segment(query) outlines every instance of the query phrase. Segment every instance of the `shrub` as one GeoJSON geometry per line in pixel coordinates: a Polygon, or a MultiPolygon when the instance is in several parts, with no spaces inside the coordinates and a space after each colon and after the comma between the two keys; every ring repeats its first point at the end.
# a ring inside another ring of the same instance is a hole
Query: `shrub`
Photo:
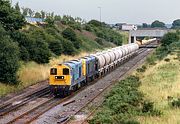
{"type": "Polygon", "coordinates": [[[11,5],[9,1],[0,0],[0,23],[4,25],[3,26],[7,31],[10,30],[12,31],[21,29],[23,25],[24,26],[26,24],[25,21],[24,16],[20,13],[21,12],[15,9],[16,8],[11,7],[11,5]]]}
{"type": "Polygon", "coordinates": [[[129,76],[124,80],[120,81],[117,85],[114,86],[110,92],[106,97],[102,107],[98,113],[97,111],[97,113],[90,122],[91,123],[95,124],[96,123],[108,123],[112,124],[116,123],[125,124],[139,124],[139,122],[132,119],[136,116],[148,113],[148,114],[155,115],[159,115],[162,113],[159,111],[154,109],[153,103],[151,102],[145,102],[145,100],[143,100],[143,95],[138,89],[141,84],[139,77],[135,76],[129,76]]]}
{"type": "Polygon", "coordinates": [[[103,45],[103,39],[100,38],[96,38],[95,40],[98,44],[103,45]]]}
{"type": "Polygon", "coordinates": [[[85,30],[91,32],[93,31],[92,27],[90,25],[86,24],[84,27],[85,30]]]}
{"type": "Polygon", "coordinates": [[[137,72],[145,72],[147,68],[146,67],[144,64],[142,67],[137,69],[137,72]]]}
{"type": "Polygon", "coordinates": [[[49,48],[51,51],[57,55],[61,55],[61,54],[63,51],[62,45],[61,41],[57,40],[53,40],[49,42],[49,48]]]}
{"type": "Polygon", "coordinates": [[[4,30],[0,25],[0,49],[1,47],[0,52],[0,82],[12,84],[14,84],[18,83],[18,79],[16,74],[18,70],[19,66],[19,50],[18,45],[11,40],[6,34],[5,36],[5,32],[4,30]]]}
{"type": "Polygon", "coordinates": [[[87,23],[96,27],[104,26],[104,24],[96,20],[92,20],[87,23]]]}
{"type": "Polygon", "coordinates": [[[28,61],[30,58],[29,52],[27,50],[24,46],[21,46],[20,49],[20,56],[21,60],[28,61]]]}
{"type": "Polygon", "coordinates": [[[171,104],[172,104],[173,107],[180,107],[180,98],[176,99],[178,100],[173,100],[171,104]]]}
{"type": "Polygon", "coordinates": [[[161,42],[163,46],[167,46],[174,42],[175,42],[179,41],[179,37],[177,33],[171,32],[170,32],[166,34],[165,35],[162,39],[161,42]]]}
{"type": "Polygon", "coordinates": [[[75,48],[78,49],[80,48],[80,42],[79,42],[75,32],[70,28],[66,28],[62,33],[63,37],[67,39],[72,42],[75,48]]]}
{"type": "Polygon", "coordinates": [[[154,103],[153,102],[145,101],[143,104],[142,112],[145,113],[147,113],[152,116],[158,116],[162,114],[163,113],[159,110],[156,110],[154,107],[154,103]]]}
{"type": "Polygon", "coordinates": [[[169,58],[165,58],[164,61],[169,62],[170,62],[170,59],[169,58]]]}
{"type": "Polygon", "coordinates": [[[32,40],[31,49],[29,50],[30,56],[30,58],[34,61],[40,64],[49,63],[49,58],[50,60],[51,53],[48,47],[48,44],[43,41],[36,39],[32,39],[31,42],[32,40]]]}
{"type": "Polygon", "coordinates": [[[68,40],[64,40],[63,43],[63,53],[67,55],[75,55],[76,51],[73,44],[71,44],[73,43],[68,40]]]}

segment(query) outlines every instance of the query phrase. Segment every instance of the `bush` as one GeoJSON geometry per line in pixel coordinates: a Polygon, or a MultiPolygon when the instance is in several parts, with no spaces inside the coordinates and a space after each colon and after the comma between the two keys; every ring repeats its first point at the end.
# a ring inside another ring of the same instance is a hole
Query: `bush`
{"type": "Polygon", "coordinates": [[[163,46],[167,46],[174,42],[175,42],[179,41],[179,37],[177,33],[172,32],[168,32],[170,33],[165,34],[161,41],[161,42],[163,46]]]}
{"type": "Polygon", "coordinates": [[[161,112],[157,110],[155,110],[152,102],[145,102],[145,100],[143,100],[143,95],[138,89],[141,84],[139,77],[133,76],[129,76],[124,80],[120,81],[117,85],[114,86],[110,92],[106,97],[102,107],[93,118],[94,119],[90,120],[90,123],[94,124],[97,123],[103,123],[112,124],[116,123],[125,124],[139,124],[139,122],[134,120],[133,120],[135,116],[137,116],[145,114],[157,115],[161,114],[161,112]]]}
{"type": "Polygon", "coordinates": [[[29,49],[30,56],[31,60],[32,60],[40,64],[49,63],[49,58],[50,60],[51,53],[48,47],[48,44],[43,41],[37,39],[36,41],[36,39],[32,39],[31,49],[29,49]]]}
{"type": "Polygon", "coordinates": [[[75,48],[78,49],[80,48],[80,42],[79,42],[75,32],[70,28],[66,28],[62,33],[63,37],[72,42],[75,48]]]}
{"type": "Polygon", "coordinates": [[[171,61],[169,60],[171,59],[167,58],[165,59],[164,60],[164,61],[169,62],[171,61]]]}
{"type": "Polygon", "coordinates": [[[146,67],[144,64],[142,67],[137,69],[137,72],[145,72],[147,68],[146,67]]]}
{"type": "Polygon", "coordinates": [[[18,83],[17,73],[19,66],[19,50],[18,45],[11,40],[6,34],[5,36],[5,32],[4,30],[0,25],[0,49],[1,47],[0,52],[0,82],[11,84],[15,84],[18,83]]]}
{"type": "Polygon", "coordinates": [[[64,40],[63,43],[63,53],[67,55],[75,55],[76,51],[73,44],[71,44],[73,43],[68,40],[64,40]]]}
{"type": "Polygon", "coordinates": [[[61,55],[61,54],[63,51],[62,45],[61,41],[57,40],[53,40],[49,42],[49,48],[51,51],[57,55],[61,55]]]}
{"type": "Polygon", "coordinates": [[[105,23],[102,23],[96,20],[92,20],[87,23],[96,27],[106,26],[103,24],[105,23]]]}
{"type": "Polygon", "coordinates": [[[21,60],[28,61],[30,58],[29,52],[27,50],[24,46],[21,46],[20,49],[20,56],[21,60]]]}
{"type": "Polygon", "coordinates": [[[95,40],[98,44],[103,45],[103,39],[100,38],[96,38],[95,40]]]}
{"type": "Polygon", "coordinates": [[[180,98],[176,99],[178,100],[173,100],[171,104],[172,104],[173,107],[180,107],[180,98]]]}
{"type": "Polygon", "coordinates": [[[84,27],[85,30],[91,32],[93,31],[92,27],[90,25],[86,24],[84,27]]]}

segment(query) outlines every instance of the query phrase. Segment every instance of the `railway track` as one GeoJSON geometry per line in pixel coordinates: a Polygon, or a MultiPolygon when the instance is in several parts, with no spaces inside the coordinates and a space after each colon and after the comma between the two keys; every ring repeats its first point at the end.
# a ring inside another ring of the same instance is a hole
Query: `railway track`
{"type": "MultiPolygon", "coordinates": [[[[116,81],[112,82],[114,83],[111,83],[108,85],[92,98],[88,100],[88,102],[82,106],[81,106],[79,110],[75,111],[74,113],[70,115],[66,114],[67,115],[69,116],[66,117],[67,119],[63,121],[63,119],[60,123],[64,124],[68,124],[69,120],[70,122],[71,117],[76,115],[81,111],[87,106],[91,103],[92,103],[94,99],[95,99],[104,93],[108,88],[116,83],[116,81]]],[[[88,119],[94,114],[99,107],[101,105],[97,105],[86,117],[81,123],[82,124],[83,124],[87,123],[88,119]]],[[[143,53],[148,50],[144,48],[144,49],[139,50],[138,53],[139,54],[143,54],[142,56],[137,60],[140,60],[146,57],[147,55],[148,54],[144,54],[143,53]]],[[[123,75],[122,73],[121,77],[125,75],[130,69],[125,69],[123,75]]],[[[137,61],[131,66],[135,66],[139,61],[137,61]]],[[[72,113],[70,112],[68,111],[68,113],[72,113]]]]}
{"type": "Polygon", "coordinates": [[[50,91],[48,87],[45,88],[29,95],[21,99],[13,101],[14,102],[4,104],[0,106],[0,116],[4,116],[9,113],[15,110],[16,110],[29,102],[38,98],[44,96],[51,93],[50,92],[50,91]]]}
{"type": "MultiPolygon", "coordinates": [[[[57,105],[62,104],[62,107],[65,107],[69,105],[70,104],[78,102],[75,100],[70,100],[78,92],[80,92],[87,88],[89,85],[82,88],[76,92],[69,96],[63,99],[51,98],[47,99],[46,101],[39,105],[25,112],[20,115],[15,117],[7,122],[7,124],[12,124],[26,123],[30,123],[37,119],[40,116],[57,105]],[[68,101],[69,99],[70,101],[68,101]]],[[[0,106],[0,116],[5,116],[13,111],[14,111],[23,106],[29,102],[38,98],[46,95],[50,93],[49,89],[47,88],[45,88],[41,90],[27,96],[19,103],[17,104],[8,103],[0,106]]],[[[112,84],[108,85],[97,94],[90,98],[87,103],[86,103],[77,110],[71,110],[74,112],[68,112],[74,114],[66,114],[64,111],[63,115],[67,115],[62,117],[63,119],[62,123],[68,123],[70,118],[74,115],[75,115],[90,103],[96,98],[104,92],[109,87],[115,83],[116,82],[114,80],[112,84]]],[[[147,50],[146,48],[143,48],[138,51],[138,54],[141,54],[147,50]]],[[[125,75],[126,73],[129,69],[124,69],[124,73],[121,76],[125,75]]],[[[97,79],[90,84],[90,85],[94,84],[97,80],[97,79]]],[[[137,61],[133,66],[137,64],[139,62],[137,61]]],[[[147,54],[143,56],[144,58],[147,54]]],[[[139,60],[141,60],[140,58],[139,60]]]]}

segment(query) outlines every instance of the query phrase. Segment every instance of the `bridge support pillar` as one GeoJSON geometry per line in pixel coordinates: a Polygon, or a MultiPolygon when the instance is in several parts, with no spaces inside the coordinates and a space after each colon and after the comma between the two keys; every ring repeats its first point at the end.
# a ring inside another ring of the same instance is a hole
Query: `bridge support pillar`
{"type": "Polygon", "coordinates": [[[129,35],[129,45],[131,43],[135,43],[136,41],[136,36],[133,36],[129,35]]]}

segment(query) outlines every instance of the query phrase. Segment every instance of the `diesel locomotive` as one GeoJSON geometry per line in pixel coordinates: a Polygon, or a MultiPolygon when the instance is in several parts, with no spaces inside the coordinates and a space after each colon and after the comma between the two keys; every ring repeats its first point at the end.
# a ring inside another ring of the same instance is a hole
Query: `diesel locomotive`
{"type": "MultiPolygon", "coordinates": [[[[51,92],[56,96],[61,96],[63,97],[68,95],[72,92],[77,90],[81,87],[92,81],[97,78],[99,78],[105,75],[119,66],[129,59],[135,56],[139,47],[140,44],[136,43],[133,43],[129,44],[117,47],[93,54],[78,59],[65,62],[54,66],[50,69],[50,73],[49,84],[51,92]]],[[[155,41],[156,39],[151,40],[144,42],[146,44],[155,41]]]]}

